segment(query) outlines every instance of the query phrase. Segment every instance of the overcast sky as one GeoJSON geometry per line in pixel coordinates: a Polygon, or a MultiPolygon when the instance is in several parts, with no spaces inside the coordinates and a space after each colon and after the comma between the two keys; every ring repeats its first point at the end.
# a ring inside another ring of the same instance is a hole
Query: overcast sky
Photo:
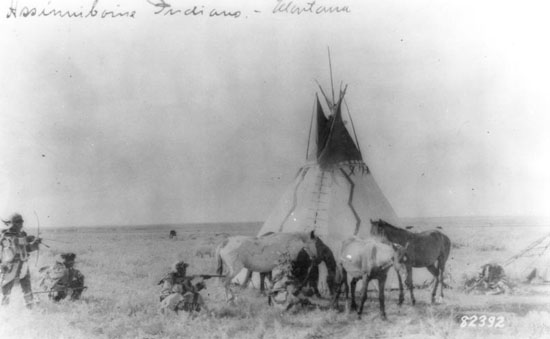
{"type": "Polygon", "coordinates": [[[0,2],[0,214],[4,219],[17,210],[32,224],[37,213],[43,226],[65,226],[233,221],[263,221],[305,160],[308,129],[318,82],[327,90],[331,89],[326,46],[330,46],[335,85],[348,84],[347,101],[364,159],[399,217],[494,215],[549,215],[550,193],[550,62],[548,7],[521,2],[317,0],[316,5],[348,6],[349,13],[326,15],[273,13],[277,0],[235,1],[168,0],[176,10],[197,6],[205,15],[153,15],[157,8],[146,1],[98,0],[97,10],[136,11],[135,18],[21,18],[22,6],[86,11],[94,1],[17,1],[19,17],[7,17],[10,1],[0,2]],[[242,12],[239,18],[209,18],[207,12],[213,7],[242,12]]]}

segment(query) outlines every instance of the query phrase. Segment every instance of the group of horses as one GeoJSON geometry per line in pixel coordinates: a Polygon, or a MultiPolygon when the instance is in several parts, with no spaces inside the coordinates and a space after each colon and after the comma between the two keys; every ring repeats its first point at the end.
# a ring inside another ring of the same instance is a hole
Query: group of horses
{"type": "Polygon", "coordinates": [[[404,296],[401,270],[406,272],[405,283],[410,292],[411,302],[415,304],[413,289],[412,268],[425,267],[434,277],[435,282],[430,301],[435,304],[436,291],[441,283],[440,295],[443,299],[443,275],[451,246],[449,238],[439,230],[433,230],[416,233],[396,227],[382,220],[375,221],[371,220],[371,237],[364,239],[352,237],[342,242],[340,252],[336,258],[330,249],[313,231],[309,233],[268,233],[259,237],[235,236],[226,238],[216,249],[216,257],[218,261],[218,274],[222,275],[226,271],[223,280],[228,303],[235,298],[230,286],[234,278],[244,269],[248,269],[248,274],[242,286],[248,285],[252,272],[260,272],[260,290],[265,291],[264,278],[270,277],[272,271],[281,265],[281,258],[287,258],[292,266],[283,271],[299,286],[298,291],[305,287],[310,287],[316,295],[320,296],[317,288],[319,276],[318,266],[322,261],[327,269],[327,286],[332,297],[332,307],[337,308],[339,296],[344,287],[346,298],[351,289],[351,310],[356,310],[360,318],[367,295],[367,288],[370,280],[378,280],[380,312],[382,318],[386,320],[384,293],[387,274],[391,267],[395,268],[399,284],[399,306],[404,302],[404,296]],[[359,306],[355,300],[355,290],[357,282],[362,279],[363,283],[359,306]],[[348,288],[348,275],[352,278],[348,288]]]}

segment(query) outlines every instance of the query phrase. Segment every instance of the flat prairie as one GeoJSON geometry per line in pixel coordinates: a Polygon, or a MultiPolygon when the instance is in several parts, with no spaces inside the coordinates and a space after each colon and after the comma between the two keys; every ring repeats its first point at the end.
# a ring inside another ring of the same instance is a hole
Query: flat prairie
{"type": "MultiPolygon", "coordinates": [[[[328,299],[312,299],[313,303],[320,306],[286,312],[267,305],[266,299],[255,289],[235,290],[238,296],[234,305],[226,304],[224,291],[218,278],[207,279],[207,288],[201,292],[210,310],[194,316],[185,314],[161,315],[158,311],[158,282],[177,259],[189,262],[188,274],[216,274],[217,259],[208,254],[202,256],[197,253],[214,247],[227,235],[256,235],[261,223],[235,223],[59,228],[43,229],[41,235],[49,249],[43,246],[38,254],[34,253],[29,260],[34,291],[39,292],[39,268],[53,263],[55,256],[63,252],[76,252],[76,267],[85,275],[87,288],[80,301],[52,303],[45,294],[36,294],[37,303],[32,310],[25,309],[19,285],[14,286],[10,305],[0,308],[0,338],[160,338],[451,338],[550,338],[550,286],[525,284],[520,282],[525,278],[527,267],[505,266],[506,272],[515,285],[512,293],[499,295],[467,294],[462,287],[466,279],[476,275],[481,265],[490,262],[501,263],[550,231],[549,222],[535,218],[479,218],[438,218],[405,220],[416,231],[438,227],[452,240],[451,255],[447,264],[449,289],[445,289],[445,299],[434,305],[430,305],[430,289],[415,289],[417,304],[412,307],[407,290],[403,306],[397,306],[397,291],[386,290],[387,322],[380,319],[377,292],[370,292],[363,317],[340,310],[327,309],[328,299]],[[170,229],[177,232],[177,238],[169,239],[170,229]]],[[[415,276],[422,277],[424,269],[414,269],[415,276]]]]}

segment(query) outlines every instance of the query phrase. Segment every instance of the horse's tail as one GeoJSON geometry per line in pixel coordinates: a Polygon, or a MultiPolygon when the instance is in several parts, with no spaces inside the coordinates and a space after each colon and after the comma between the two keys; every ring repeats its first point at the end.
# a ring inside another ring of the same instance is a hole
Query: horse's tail
{"type": "Polygon", "coordinates": [[[222,248],[227,244],[228,240],[229,239],[224,239],[216,249],[216,253],[215,253],[217,260],[218,264],[217,269],[217,273],[218,275],[222,275],[223,273],[223,261],[220,253],[222,248]]]}
{"type": "Polygon", "coordinates": [[[444,261],[446,262],[450,254],[451,246],[451,242],[449,238],[444,234],[442,232],[443,237],[444,247],[444,261]]]}
{"type": "Polygon", "coordinates": [[[441,239],[442,247],[439,254],[438,261],[438,265],[441,271],[444,271],[446,263],[450,255],[451,246],[451,242],[449,238],[443,233],[437,230],[436,232],[437,232],[441,239]]]}
{"type": "Polygon", "coordinates": [[[440,239],[443,246],[442,247],[440,255],[445,261],[447,260],[450,254],[451,244],[449,237],[440,231],[437,230],[436,232],[438,233],[441,239],[440,239]]]}

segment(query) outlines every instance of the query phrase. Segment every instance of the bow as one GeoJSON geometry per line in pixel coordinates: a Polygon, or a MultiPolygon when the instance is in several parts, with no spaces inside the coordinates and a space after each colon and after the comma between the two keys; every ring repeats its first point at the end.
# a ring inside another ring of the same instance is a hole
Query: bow
{"type": "MultiPolygon", "coordinates": [[[[37,234],[36,239],[38,239],[40,235],[40,223],[38,215],[36,212],[37,211],[33,211],[36,217],[37,221],[37,234]]],[[[36,268],[39,259],[40,247],[39,245],[37,248],[37,254],[36,259],[35,266],[36,268]]]]}

